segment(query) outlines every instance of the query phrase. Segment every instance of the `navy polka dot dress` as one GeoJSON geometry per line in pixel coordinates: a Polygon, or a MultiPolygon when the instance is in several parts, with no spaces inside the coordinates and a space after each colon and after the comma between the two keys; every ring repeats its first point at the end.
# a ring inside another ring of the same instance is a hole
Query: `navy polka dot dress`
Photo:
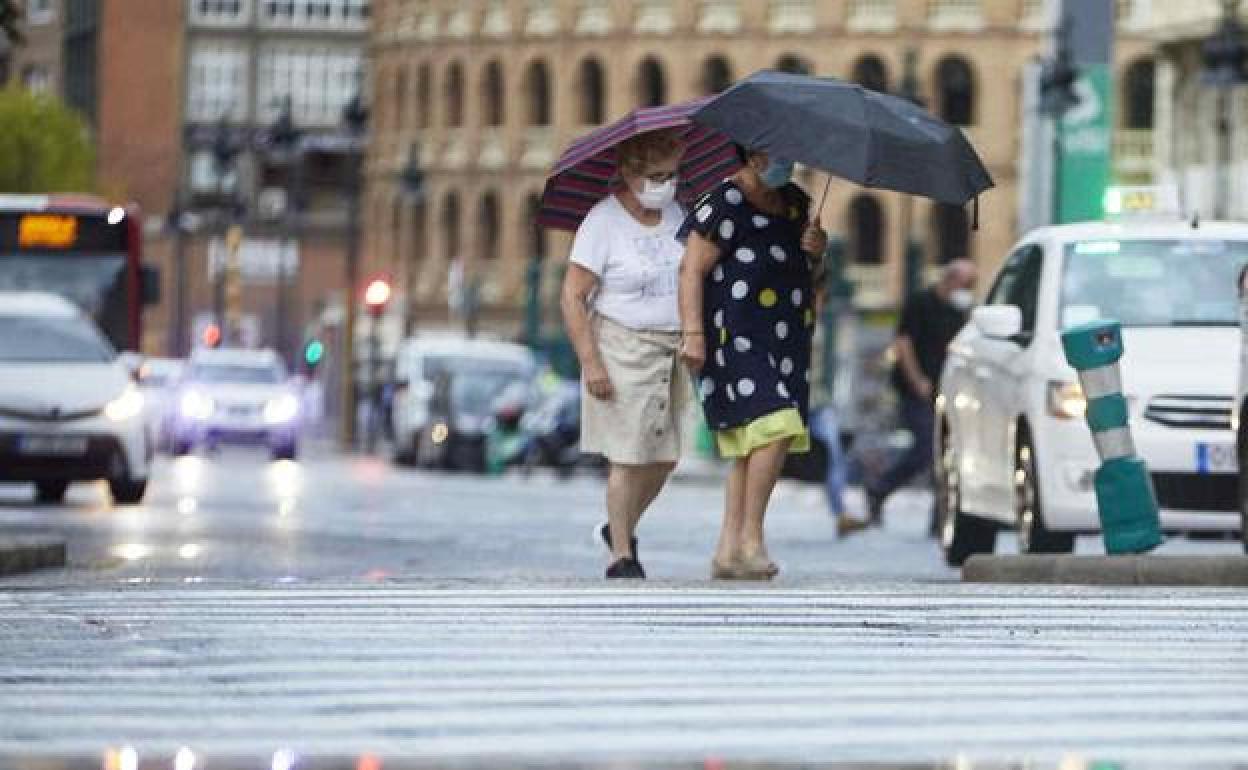
{"type": "Polygon", "coordinates": [[[791,408],[797,408],[808,425],[811,344],[815,318],[810,263],[800,246],[809,207],[809,198],[794,184],[781,189],[789,209],[783,218],[755,209],[733,181],[727,181],[695,203],[681,231],[681,237],[694,230],[720,248],[720,259],[704,283],[703,324],[707,345],[707,359],[698,386],[708,426],[717,431],[739,427],[772,413],[791,408]]]}

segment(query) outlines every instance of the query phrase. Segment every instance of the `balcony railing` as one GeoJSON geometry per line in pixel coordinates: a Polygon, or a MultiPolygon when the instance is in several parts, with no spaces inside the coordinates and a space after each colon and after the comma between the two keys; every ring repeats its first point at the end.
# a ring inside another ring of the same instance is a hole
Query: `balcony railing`
{"type": "Polygon", "coordinates": [[[532,37],[551,37],[559,32],[559,21],[558,10],[551,0],[530,0],[525,25],[525,34],[532,37]]]}
{"type": "Polygon", "coordinates": [[[613,25],[611,6],[609,0],[582,0],[576,22],[575,30],[578,35],[587,36],[603,36],[608,34],[612,31],[613,25]]]}
{"type": "Polygon", "coordinates": [[[771,32],[777,34],[809,33],[815,31],[817,24],[814,0],[772,0],[770,4],[768,21],[771,32]]]}
{"type": "Polygon", "coordinates": [[[498,0],[493,0],[485,11],[482,23],[482,36],[497,39],[508,37],[511,33],[511,24],[505,3],[498,0]]]}
{"type": "Polygon", "coordinates": [[[525,131],[520,161],[521,165],[527,169],[548,169],[555,160],[555,138],[553,130],[548,127],[532,127],[525,131]]]}
{"type": "Polygon", "coordinates": [[[1114,154],[1116,170],[1121,174],[1137,176],[1150,175],[1154,169],[1155,155],[1154,134],[1153,130],[1133,130],[1123,129],[1116,132],[1114,154]]]}
{"type": "Polygon", "coordinates": [[[482,132],[477,165],[484,170],[497,170],[505,167],[507,160],[505,141],[502,130],[497,128],[487,128],[482,132]]]}
{"type": "Polygon", "coordinates": [[[895,30],[897,26],[897,13],[896,0],[851,0],[848,12],[847,23],[849,30],[857,32],[887,32],[895,30]]]}
{"type": "Polygon", "coordinates": [[[935,0],[930,7],[929,18],[929,25],[932,29],[946,31],[975,31],[982,30],[984,26],[984,20],[980,0],[935,0]]]}
{"type": "Polygon", "coordinates": [[[716,34],[733,34],[740,31],[742,25],[739,0],[701,0],[698,24],[698,31],[703,33],[716,34]]]}
{"type": "Polygon", "coordinates": [[[674,12],[671,0],[639,0],[637,7],[635,21],[635,31],[640,34],[659,35],[670,34],[675,26],[674,12]]]}
{"type": "Polygon", "coordinates": [[[847,268],[847,277],[855,286],[854,302],[857,307],[873,309],[888,307],[893,304],[893,293],[890,286],[890,276],[888,268],[883,265],[852,265],[847,268]]]}

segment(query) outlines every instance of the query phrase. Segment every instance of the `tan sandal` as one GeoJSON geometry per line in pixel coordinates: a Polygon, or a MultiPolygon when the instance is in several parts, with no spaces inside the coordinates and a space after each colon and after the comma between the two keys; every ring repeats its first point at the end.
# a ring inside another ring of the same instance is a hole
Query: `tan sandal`
{"type": "Polygon", "coordinates": [[[740,562],[735,560],[731,562],[725,563],[713,559],[711,563],[711,577],[715,580],[737,580],[745,578],[745,573],[740,562]]]}
{"type": "Polygon", "coordinates": [[[759,580],[771,580],[779,574],[780,568],[776,563],[764,557],[756,555],[748,557],[743,557],[737,561],[746,579],[759,580]]]}

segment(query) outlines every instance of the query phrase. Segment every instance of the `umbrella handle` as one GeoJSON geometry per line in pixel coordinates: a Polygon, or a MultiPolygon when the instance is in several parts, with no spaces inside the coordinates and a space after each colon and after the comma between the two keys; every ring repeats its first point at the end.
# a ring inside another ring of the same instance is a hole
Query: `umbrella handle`
{"type": "Polygon", "coordinates": [[[816,211],[816,215],[815,219],[821,219],[824,207],[832,181],[832,175],[828,173],[824,189],[820,198],[819,205],[816,211]]]}

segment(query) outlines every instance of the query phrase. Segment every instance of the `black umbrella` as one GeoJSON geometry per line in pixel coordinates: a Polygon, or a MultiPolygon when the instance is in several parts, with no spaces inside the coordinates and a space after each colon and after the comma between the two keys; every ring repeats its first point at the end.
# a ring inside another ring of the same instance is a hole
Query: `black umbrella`
{"type": "Polygon", "coordinates": [[[739,144],[812,167],[863,185],[922,196],[947,204],[964,205],[995,184],[963,132],[908,101],[836,79],[761,70],[711,100],[693,115],[694,120],[716,129],[739,144]]]}

